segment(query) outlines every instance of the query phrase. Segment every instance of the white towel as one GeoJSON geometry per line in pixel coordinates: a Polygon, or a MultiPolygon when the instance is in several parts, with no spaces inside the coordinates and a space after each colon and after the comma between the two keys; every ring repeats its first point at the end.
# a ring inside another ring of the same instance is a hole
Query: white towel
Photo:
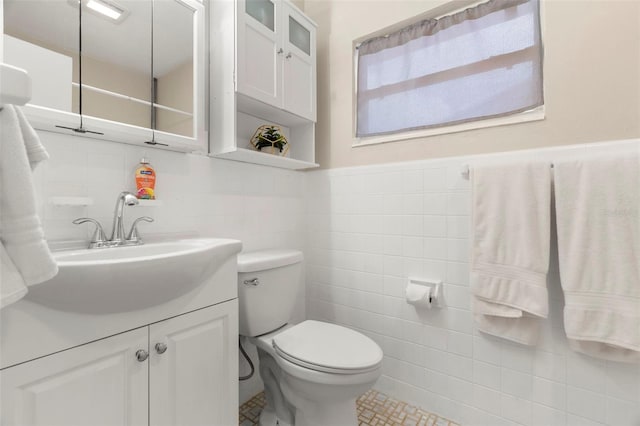
{"type": "Polygon", "coordinates": [[[20,108],[14,107],[17,117],[28,160],[31,170],[34,170],[39,163],[49,158],[47,151],[41,143],[37,134],[31,126],[23,112],[20,108]]]}
{"type": "Polygon", "coordinates": [[[5,247],[0,240],[0,309],[21,299],[27,292],[27,288],[23,279],[15,266],[15,265],[7,253],[5,247]]]}
{"type": "Polygon", "coordinates": [[[564,161],[555,164],[555,197],[557,220],[560,275],[565,298],[564,319],[565,330],[571,347],[575,350],[593,356],[616,361],[631,362],[640,361],[640,152],[564,161]]]}
{"type": "Polygon", "coordinates": [[[539,319],[548,316],[548,299],[546,283],[550,252],[550,219],[551,177],[550,164],[546,162],[528,162],[475,167],[471,170],[472,190],[472,210],[473,234],[471,268],[474,319],[480,331],[530,346],[537,342],[540,330],[539,319]]]}
{"type": "Polygon", "coordinates": [[[27,286],[48,280],[57,274],[58,268],[48,248],[36,209],[35,189],[33,184],[32,169],[48,156],[37,135],[20,110],[10,105],[5,105],[0,114],[0,246],[0,308],[18,300],[27,292],[27,286]]]}

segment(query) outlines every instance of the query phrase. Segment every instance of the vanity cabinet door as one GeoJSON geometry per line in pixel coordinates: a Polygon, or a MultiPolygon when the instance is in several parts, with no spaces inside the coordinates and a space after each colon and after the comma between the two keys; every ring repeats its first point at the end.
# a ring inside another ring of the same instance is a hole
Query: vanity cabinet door
{"type": "Polygon", "coordinates": [[[238,69],[237,84],[237,91],[258,100],[277,107],[281,107],[282,88],[279,80],[282,74],[282,62],[283,50],[280,41],[281,34],[280,9],[282,3],[278,0],[237,0],[237,65],[238,69]]]}
{"type": "Polygon", "coordinates": [[[150,356],[150,424],[155,426],[226,425],[237,424],[238,388],[238,350],[237,299],[150,325],[150,338],[149,342],[150,356]]]}
{"type": "Polygon", "coordinates": [[[282,80],[283,92],[283,103],[284,109],[312,121],[316,121],[316,37],[315,26],[300,12],[285,2],[283,6],[283,22],[284,32],[283,36],[284,60],[282,80]]]}
{"type": "Polygon", "coordinates": [[[148,349],[148,333],[146,327],[77,347],[0,371],[1,401],[0,424],[7,426],[37,426],[148,425],[148,360],[137,361],[136,351],[148,349]]]}

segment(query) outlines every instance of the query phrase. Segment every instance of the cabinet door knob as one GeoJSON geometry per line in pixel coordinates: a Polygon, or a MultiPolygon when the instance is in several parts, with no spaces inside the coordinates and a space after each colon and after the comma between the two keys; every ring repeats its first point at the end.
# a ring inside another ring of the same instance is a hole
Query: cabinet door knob
{"type": "Polygon", "coordinates": [[[146,350],[141,349],[136,352],[136,357],[139,362],[143,362],[147,359],[149,354],[148,353],[146,350]]]}
{"type": "Polygon", "coordinates": [[[244,285],[257,286],[260,284],[259,280],[260,279],[256,277],[256,278],[245,280],[243,281],[244,285]]]}
{"type": "Polygon", "coordinates": [[[155,344],[155,349],[158,354],[163,354],[167,349],[167,345],[164,343],[160,342],[155,344]]]}
{"type": "Polygon", "coordinates": [[[285,57],[286,59],[290,59],[292,56],[291,52],[288,52],[286,56],[285,57]]]}
{"type": "Polygon", "coordinates": [[[284,53],[284,52],[283,48],[279,48],[277,51],[278,56],[279,55],[283,53],[284,53]]]}

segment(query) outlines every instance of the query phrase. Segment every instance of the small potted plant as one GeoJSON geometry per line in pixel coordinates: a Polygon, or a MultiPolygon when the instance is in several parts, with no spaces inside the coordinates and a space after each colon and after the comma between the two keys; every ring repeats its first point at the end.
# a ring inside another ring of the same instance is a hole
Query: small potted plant
{"type": "Polygon", "coordinates": [[[273,125],[261,125],[256,131],[251,139],[251,143],[254,148],[259,151],[282,156],[286,155],[289,147],[288,142],[282,133],[280,127],[273,125]]]}

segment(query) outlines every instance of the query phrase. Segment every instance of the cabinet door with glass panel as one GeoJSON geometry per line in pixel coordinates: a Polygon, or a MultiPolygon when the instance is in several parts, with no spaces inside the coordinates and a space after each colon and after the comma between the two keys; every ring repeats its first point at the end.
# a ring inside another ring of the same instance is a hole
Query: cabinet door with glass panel
{"type": "Polygon", "coordinates": [[[281,28],[280,9],[282,3],[278,0],[238,0],[236,5],[237,9],[237,73],[236,88],[238,92],[273,106],[281,107],[282,87],[279,81],[281,77],[283,63],[281,59],[284,51],[281,42],[281,28]]]}
{"type": "Polygon", "coordinates": [[[36,128],[83,135],[101,139],[138,144],[145,144],[185,151],[204,150],[206,143],[204,116],[204,6],[195,0],[4,0],[4,39],[10,41],[4,61],[28,70],[34,85],[32,101],[26,107],[27,116],[36,128]]]}
{"type": "Polygon", "coordinates": [[[316,38],[315,25],[296,8],[284,1],[283,6],[283,39],[284,59],[282,79],[283,103],[283,108],[300,116],[315,122],[316,118],[316,38]]]}

